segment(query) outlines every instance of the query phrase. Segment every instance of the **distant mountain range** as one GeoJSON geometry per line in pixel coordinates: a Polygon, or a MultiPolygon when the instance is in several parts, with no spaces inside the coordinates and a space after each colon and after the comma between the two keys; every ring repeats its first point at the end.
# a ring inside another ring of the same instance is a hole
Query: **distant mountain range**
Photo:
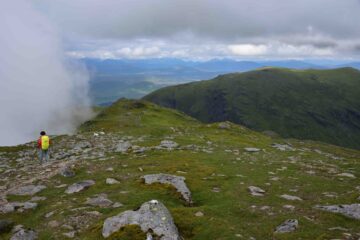
{"type": "Polygon", "coordinates": [[[280,68],[271,68],[268,67],[243,73],[236,73],[221,75],[209,81],[201,81],[162,88],[148,95],[144,99],[166,107],[170,107],[184,112],[204,122],[230,121],[241,124],[258,131],[272,130],[284,137],[318,140],[343,146],[360,149],[360,71],[353,68],[343,68],[328,70],[299,70],[280,68]]]}
{"type": "Polygon", "coordinates": [[[281,67],[297,69],[326,69],[340,67],[352,67],[360,69],[360,62],[324,61],[319,60],[315,61],[283,60],[285,61],[238,61],[231,59],[215,59],[208,61],[187,61],[179,59],[163,58],[157,59],[146,59],[134,60],[124,59],[112,60],[84,59],[82,60],[89,70],[91,74],[90,94],[95,104],[99,104],[110,103],[122,97],[131,98],[139,98],[161,87],[194,81],[214,78],[218,75],[234,72],[241,72],[248,71],[267,66],[281,67]]]}

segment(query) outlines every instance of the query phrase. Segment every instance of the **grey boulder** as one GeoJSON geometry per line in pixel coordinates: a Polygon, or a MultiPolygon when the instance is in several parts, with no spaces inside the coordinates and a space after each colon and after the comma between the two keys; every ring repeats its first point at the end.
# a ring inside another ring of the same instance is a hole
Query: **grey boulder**
{"type": "Polygon", "coordinates": [[[14,235],[9,239],[12,240],[34,240],[38,238],[38,236],[36,232],[32,230],[28,230],[20,228],[16,233],[15,231],[14,235]]]}
{"type": "Polygon", "coordinates": [[[298,220],[296,219],[288,219],[276,228],[275,233],[286,233],[291,232],[296,230],[298,226],[298,220]]]}
{"type": "Polygon", "coordinates": [[[69,186],[65,192],[65,193],[70,194],[82,191],[86,189],[95,184],[95,181],[91,180],[86,180],[84,181],[80,181],[82,182],[75,183],[69,186]]]}
{"type": "Polygon", "coordinates": [[[192,203],[191,193],[185,182],[186,178],[182,176],[178,176],[160,173],[161,174],[152,174],[143,176],[142,179],[144,179],[146,185],[147,184],[151,184],[156,183],[167,184],[171,185],[176,188],[176,189],[182,196],[185,201],[190,204],[192,203]]]}
{"type": "Polygon", "coordinates": [[[26,185],[28,186],[23,186],[16,189],[10,191],[8,194],[13,195],[19,195],[24,196],[29,195],[33,195],[41,191],[47,187],[43,185],[26,185]]]}
{"type": "Polygon", "coordinates": [[[348,217],[355,219],[360,220],[360,204],[351,204],[347,205],[337,205],[319,206],[315,206],[316,209],[318,209],[334,213],[339,213],[348,217]]]}
{"type": "Polygon", "coordinates": [[[116,145],[115,152],[125,153],[129,151],[131,149],[132,145],[130,142],[126,141],[125,142],[121,142],[116,145]]]}
{"type": "Polygon", "coordinates": [[[148,233],[151,231],[155,234],[160,237],[160,240],[180,240],[178,230],[173,221],[173,219],[167,208],[160,202],[156,200],[152,200],[141,205],[141,207],[136,211],[126,211],[116,216],[112,217],[106,219],[103,225],[102,236],[105,238],[116,232],[121,228],[128,225],[139,225],[139,226],[143,232],[148,233]]]}
{"type": "Polygon", "coordinates": [[[107,195],[105,194],[100,194],[93,198],[87,198],[86,204],[93,205],[91,206],[105,207],[109,207],[114,203],[111,200],[107,199],[107,195]]]}

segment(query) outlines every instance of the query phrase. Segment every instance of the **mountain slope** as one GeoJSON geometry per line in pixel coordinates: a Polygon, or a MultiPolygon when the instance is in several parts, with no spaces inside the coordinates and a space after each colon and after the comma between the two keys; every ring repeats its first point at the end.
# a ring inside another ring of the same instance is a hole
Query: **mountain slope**
{"type": "MultiPolygon", "coordinates": [[[[67,239],[63,234],[73,233],[75,238],[88,240],[103,239],[101,233],[105,219],[126,211],[136,209],[143,203],[153,199],[159,200],[168,208],[183,239],[251,239],[340,239],[345,236],[356,239],[360,230],[359,221],[339,214],[329,213],[313,207],[319,205],[356,203],[359,196],[359,151],[308,141],[274,139],[241,126],[229,123],[203,124],[179,112],[142,101],[121,100],[104,110],[94,119],[82,125],[78,133],[72,136],[54,136],[50,164],[38,165],[34,149],[36,142],[9,148],[0,148],[0,178],[2,189],[0,195],[0,218],[11,220],[35,231],[40,239],[67,239]],[[141,175],[163,173],[186,177],[186,183],[192,193],[193,205],[189,206],[172,187],[160,184],[146,185],[140,180],[141,175]],[[42,185],[47,188],[31,196],[18,196],[13,194],[21,187],[29,184],[42,185]],[[288,219],[298,219],[299,227],[293,232],[280,234],[274,232],[276,227],[288,219]],[[68,186],[86,180],[92,180],[95,184],[82,191],[72,194],[64,193],[68,186]],[[99,195],[121,205],[117,207],[89,205],[88,200],[99,195]],[[263,196],[253,196],[248,189],[252,185],[266,190],[263,196]],[[16,211],[1,213],[7,203],[18,206],[16,211]],[[24,209],[20,204],[24,202],[39,202],[33,209],[24,209]],[[173,147],[159,147],[164,140],[175,142],[180,145],[173,147]],[[64,166],[74,172],[74,176],[64,176],[64,166]],[[284,194],[296,196],[303,200],[289,200],[284,198],[284,194]],[[118,184],[106,184],[107,177],[119,180],[118,184]],[[121,153],[115,149],[128,144],[129,148],[121,153]]],[[[138,227],[127,226],[107,239],[119,239],[144,240],[145,236],[138,227]]],[[[9,239],[12,233],[0,233],[0,239],[9,239]]]]}
{"type": "Polygon", "coordinates": [[[351,147],[360,149],[360,71],[350,68],[344,68],[328,70],[294,70],[278,68],[264,68],[254,71],[222,75],[212,80],[167,87],[156,91],[143,98],[163,106],[178,109],[204,122],[224,121],[226,120],[242,124],[250,128],[261,131],[268,130],[274,131],[285,137],[319,140],[343,146],[351,147]]]}

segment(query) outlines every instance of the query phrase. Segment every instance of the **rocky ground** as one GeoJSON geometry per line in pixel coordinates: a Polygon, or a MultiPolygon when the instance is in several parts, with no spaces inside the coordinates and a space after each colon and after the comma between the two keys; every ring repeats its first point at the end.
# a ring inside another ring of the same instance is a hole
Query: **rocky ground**
{"type": "Polygon", "coordinates": [[[38,164],[34,142],[19,146],[0,149],[0,239],[170,239],[360,239],[360,152],[315,142],[291,140],[270,137],[231,123],[202,124],[178,112],[146,103],[125,100],[118,103],[101,113],[93,120],[84,124],[74,136],[54,136],[50,163],[38,164]]]}

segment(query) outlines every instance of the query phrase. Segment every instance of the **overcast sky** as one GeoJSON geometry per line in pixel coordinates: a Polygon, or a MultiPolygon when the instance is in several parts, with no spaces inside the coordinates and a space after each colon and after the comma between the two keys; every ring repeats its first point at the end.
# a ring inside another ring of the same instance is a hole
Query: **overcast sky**
{"type": "Polygon", "coordinates": [[[360,0],[195,0],[37,0],[31,0],[36,8],[54,23],[62,34],[66,50],[68,54],[75,57],[120,58],[175,57],[179,58],[202,59],[218,57],[249,58],[360,58],[360,0]]]}

